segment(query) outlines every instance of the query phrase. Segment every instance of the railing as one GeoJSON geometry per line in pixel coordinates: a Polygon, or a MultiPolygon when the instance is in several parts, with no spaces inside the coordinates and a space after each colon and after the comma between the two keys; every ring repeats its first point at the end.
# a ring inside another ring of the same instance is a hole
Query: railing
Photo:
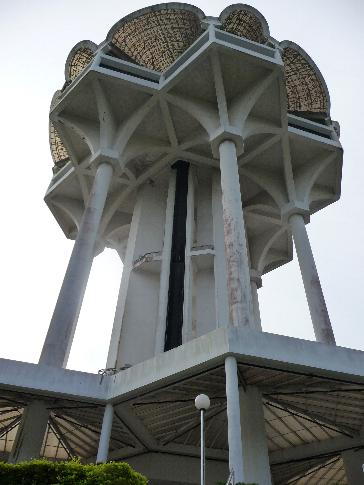
{"type": "Polygon", "coordinates": [[[300,130],[323,137],[329,139],[335,139],[335,135],[333,127],[330,125],[326,125],[318,123],[314,121],[290,114],[288,114],[288,123],[289,127],[300,130]]]}
{"type": "Polygon", "coordinates": [[[138,78],[144,80],[155,83],[159,83],[161,73],[158,72],[118,58],[110,56],[106,54],[102,54],[97,58],[95,63],[99,65],[101,68],[105,68],[119,73],[133,76],[134,78],[138,78]]]}

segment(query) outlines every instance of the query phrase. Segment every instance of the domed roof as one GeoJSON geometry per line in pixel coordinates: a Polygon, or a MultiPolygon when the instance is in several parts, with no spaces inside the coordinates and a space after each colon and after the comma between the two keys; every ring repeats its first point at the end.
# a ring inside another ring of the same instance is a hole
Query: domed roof
{"type": "Polygon", "coordinates": [[[201,21],[204,17],[203,12],[197,8],[186,4],[171,3],[158,5],[140,10],[122,19],[111,28],[107,36],[109,41],[138,64],[157,71],[162,71],[169,67],[202,33],[201,21]]]}
{"type": "MultiPolygon", "coordinates": [[[[53,123],[50,120],[49,125],[49,138],[50,148],[54,164],[56,167],[60,168],[66,164],[69,160],[69,155],[66,148],[63,143],[60,136],[53,123]]],[[[58,89],[55,93],[52,98],[51,105],[51,110],[61,93],[58,89]]]]}
{"type": "Polygon", "coordinates": [[[85,40],[78,43],[73,47],[68,56],[66,61],[65,68],[65,76],[66,82],[71,82],[86,68],[93,58],[95,53],[97,49],[97,45],[91,41],[85,40]]]}
{"type": "MultiPolygon", "coordinates": [[[[65,72],[66,86],[74,81],[90,63],[98,50],[107,44],[112,49],[113,55],[131,62],[156,71],[163,72],[181,56],[202,34],[211,18],[206,16],[198,7],[184,3],[164,3],[141,9],[119,20],[109,31],[104,42],[99,46],[90,41],[82,41],[76,44],[67,57],[65,72]]],[[[263,15],[251,6],[240,4],[234,4],[223,10],[218,19],[213,19],[215,27],[257,43],[270,45],[280,50],[284,66],[287,95],[287,111],[300,116],[325,118],[329,116],[330,104],[328,90],[322,75],[312,60],[302,48],[290,41],[284,41],[279,43],[270,37],[269,27],[263,15]]],[[[57,166],[63,166],[68,159],[68,154],[55,127],[50,123],[50,141],[53,160],[57,166]]]]}
{"type": "Polygon", "coordinates": [[[295,112],[299,112],[329,114],[330,108],[330,102],[328,90],[324,79],[316,65],[304,50],[295,43],[288,41],[284,41],[279,44],[283,49],[282,54],[282,58],[284,65],[286,85],[288,111],[295,112]]]}
{"type": "Polygon", "coordinates": [[[269,27],[264,17],[257,10],[250,6],[241,4],[236,4],[228,7],[221,13],[219,19],[221,22],[223,29],[228,32],[248,39],[258,43],[265,43],[268,39],[270,35],[269,32],[269,27]]]}

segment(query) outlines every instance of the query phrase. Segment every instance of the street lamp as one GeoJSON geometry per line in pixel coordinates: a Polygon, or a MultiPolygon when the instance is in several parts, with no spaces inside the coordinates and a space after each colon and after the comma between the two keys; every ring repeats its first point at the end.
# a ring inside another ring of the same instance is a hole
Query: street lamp
{"type": "Polygon", "coordinates": [[[204,433],[204,411],[208,410],[210,406],[210,400],[208,396],[204,394],[199,394],[195,399],[195,407],[200,411],[201,421],[201,478],[201,485],[205,485],[205,454],[204,433]]]}

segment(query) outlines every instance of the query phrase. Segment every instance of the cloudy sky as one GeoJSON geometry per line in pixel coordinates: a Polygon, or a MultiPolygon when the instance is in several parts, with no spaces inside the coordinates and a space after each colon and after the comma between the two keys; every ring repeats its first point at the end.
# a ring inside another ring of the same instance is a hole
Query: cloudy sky
{"type": "MultiPolygon", "coordinates": [[[[43,201],[43,197],[52,175],[52,162],[48,144],[48,120],[49,104],[54,91],[62,86],[64,81],[64,64],[69,51],[79,40],[88,39],[100,44],[113,23],[132,11],[153,4],[145,1],[43,0],[0,0],[1,81],[0,98],[1,181],[0,200],[1,213],[0,266],[1,297],[0,314],[1,324],[0,357],[32,362],[38,359],[73,244],[66,239],[43,201]]],[[[364,2],[360,0],[303,0],[294,2],[286,0],[255,0],[250,3],[267,18],[272,36],[280,40],[289,39],[301,45],[316,62],[327,82],[331,97],[332,118],[340,122],[344,152],[344,163],[341,200],[313,217],[308,230],[338,345],[364,350],[363,314],[364,310],[363,254],[364,242],[364,202],[363,198],[364,160],[361,138],[364,100],[362,95],[364,2]]],[[[108,250],[95,259],[74,342],[68,367],[93,372],[105,366],[108,345],[122,269],[122,265],[115,252],[108,250]]],[[[260,298],[263,329],[267,331],[313,340],[313,333],[296,257],[293,262],[264,277],[260,298]]],[[[195,1],[207,15],[217,16],[229,3],[225,1],[195,1]]]]}

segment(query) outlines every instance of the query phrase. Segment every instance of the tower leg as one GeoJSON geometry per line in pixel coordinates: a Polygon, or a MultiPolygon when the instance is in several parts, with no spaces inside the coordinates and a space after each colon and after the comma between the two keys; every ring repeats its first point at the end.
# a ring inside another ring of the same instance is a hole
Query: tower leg
{"type": "Polygon", "coordinates": [[[221,179],[224,233],[227,276],[227,281],[230,317],[230,323],[235,326],[247,325],[254,328],[249,263],[241,197],[238,169],[236,147],[233,141],[227,140],[219,144],[221,179]]]}
{"type": "Polygon", "coordinates": [[[9,459],[9,462],[16,463],[28,460],[35,459],[40,457],[41,450],[47,427],[49,416],[49,412],[44,401],[34,401],[25,408],[17,433],[9,459]]]}
{"type": "Polygon", "coordinates": [[[235,357],[229,356],[225,359],[226,394],[227,402],[228,434],[229,458],[229,471],[234,473],[234,483],[240,482],[244,482],[245,478],[243,464],[243,452],[241,434],[240,409],[238,384],[237,363],[235,357]]]}
{"type": "Polygon", "coordinates": [[[245,389],[239,388],[237,364],[235,357],[230,356],[225,359],[226,388],[227,404],[228,430],[229,460],[229,470],[234,473],[234,483],[240,482],[259,483],[259,485],[271,485],[271,477],[264,419],[262,398],[258,389],[254,387],[248,387],[245,389]]]}
{"type": "Polygon", "coordinates": [[[229,325],[229,310],[227,286],[227,280],[226,263],[224,251],[224,233],[222,221],[223,221],[222,197],[221,186],[220,173],[214,171],[212,179],[212,206],[213,228],[213,242],[215,250],[214,263],[215,300],[216,318],[218,327],[223,327],[229,325]]]}
{"type": "Polygon", "coordinates": [[[113,407],[111,403],[106,404],[103,419],[100,437],[96,462],[99,463],[104,463],[107,461],[109,449],[109,445],[112,427],[113,417],[113,407]]]}
{"type": "Polygon", "coordinates": [[[261,320],[259,302],[257,281],[256,280],[252,278],[251,281],[252,300],[253,304],[254,320],[254,328],[257,330],[262,331],[261,320]]]}
{"type": "Polygon", "coordinates": [[[351,450],[343,452],[342,455],[348,485],[357,485],[364,484],[364,473],[363,469],[364,463],[364,449],[358,450],[351,450]]]}
{"type": "Polygon", "coordinates": [[[303,281],[310,312],[316,340],[320,342],[335,345],[335,339],[327,309],[317,270],[309,240],[307,233],[303,216],[299,214],[294,214],[288,219],[291,227],[303,281]]]}
{"type": "Polygon", "coordinates": [[[255,387],[248,386],[245,390],[241,388],[239,389],[240,401],[240,416],[242,435],[243,457],[244,470],[245,480],[249,483],[257,483],[260,485],[271,485],[271,476],[265,427],[262,397],[260,391],[255,387]]]}
{"type": "Polygon", "coordinates": [[[93,261],[95,246],[98,234],[100,222],[113,173],[113,167],[108,163],[101,163],[97,169],[91,193],[83,217],[66,272],[41,354],[39,363],[59,367],[65,367],[67,362],[77,322],[93,261]]]}

